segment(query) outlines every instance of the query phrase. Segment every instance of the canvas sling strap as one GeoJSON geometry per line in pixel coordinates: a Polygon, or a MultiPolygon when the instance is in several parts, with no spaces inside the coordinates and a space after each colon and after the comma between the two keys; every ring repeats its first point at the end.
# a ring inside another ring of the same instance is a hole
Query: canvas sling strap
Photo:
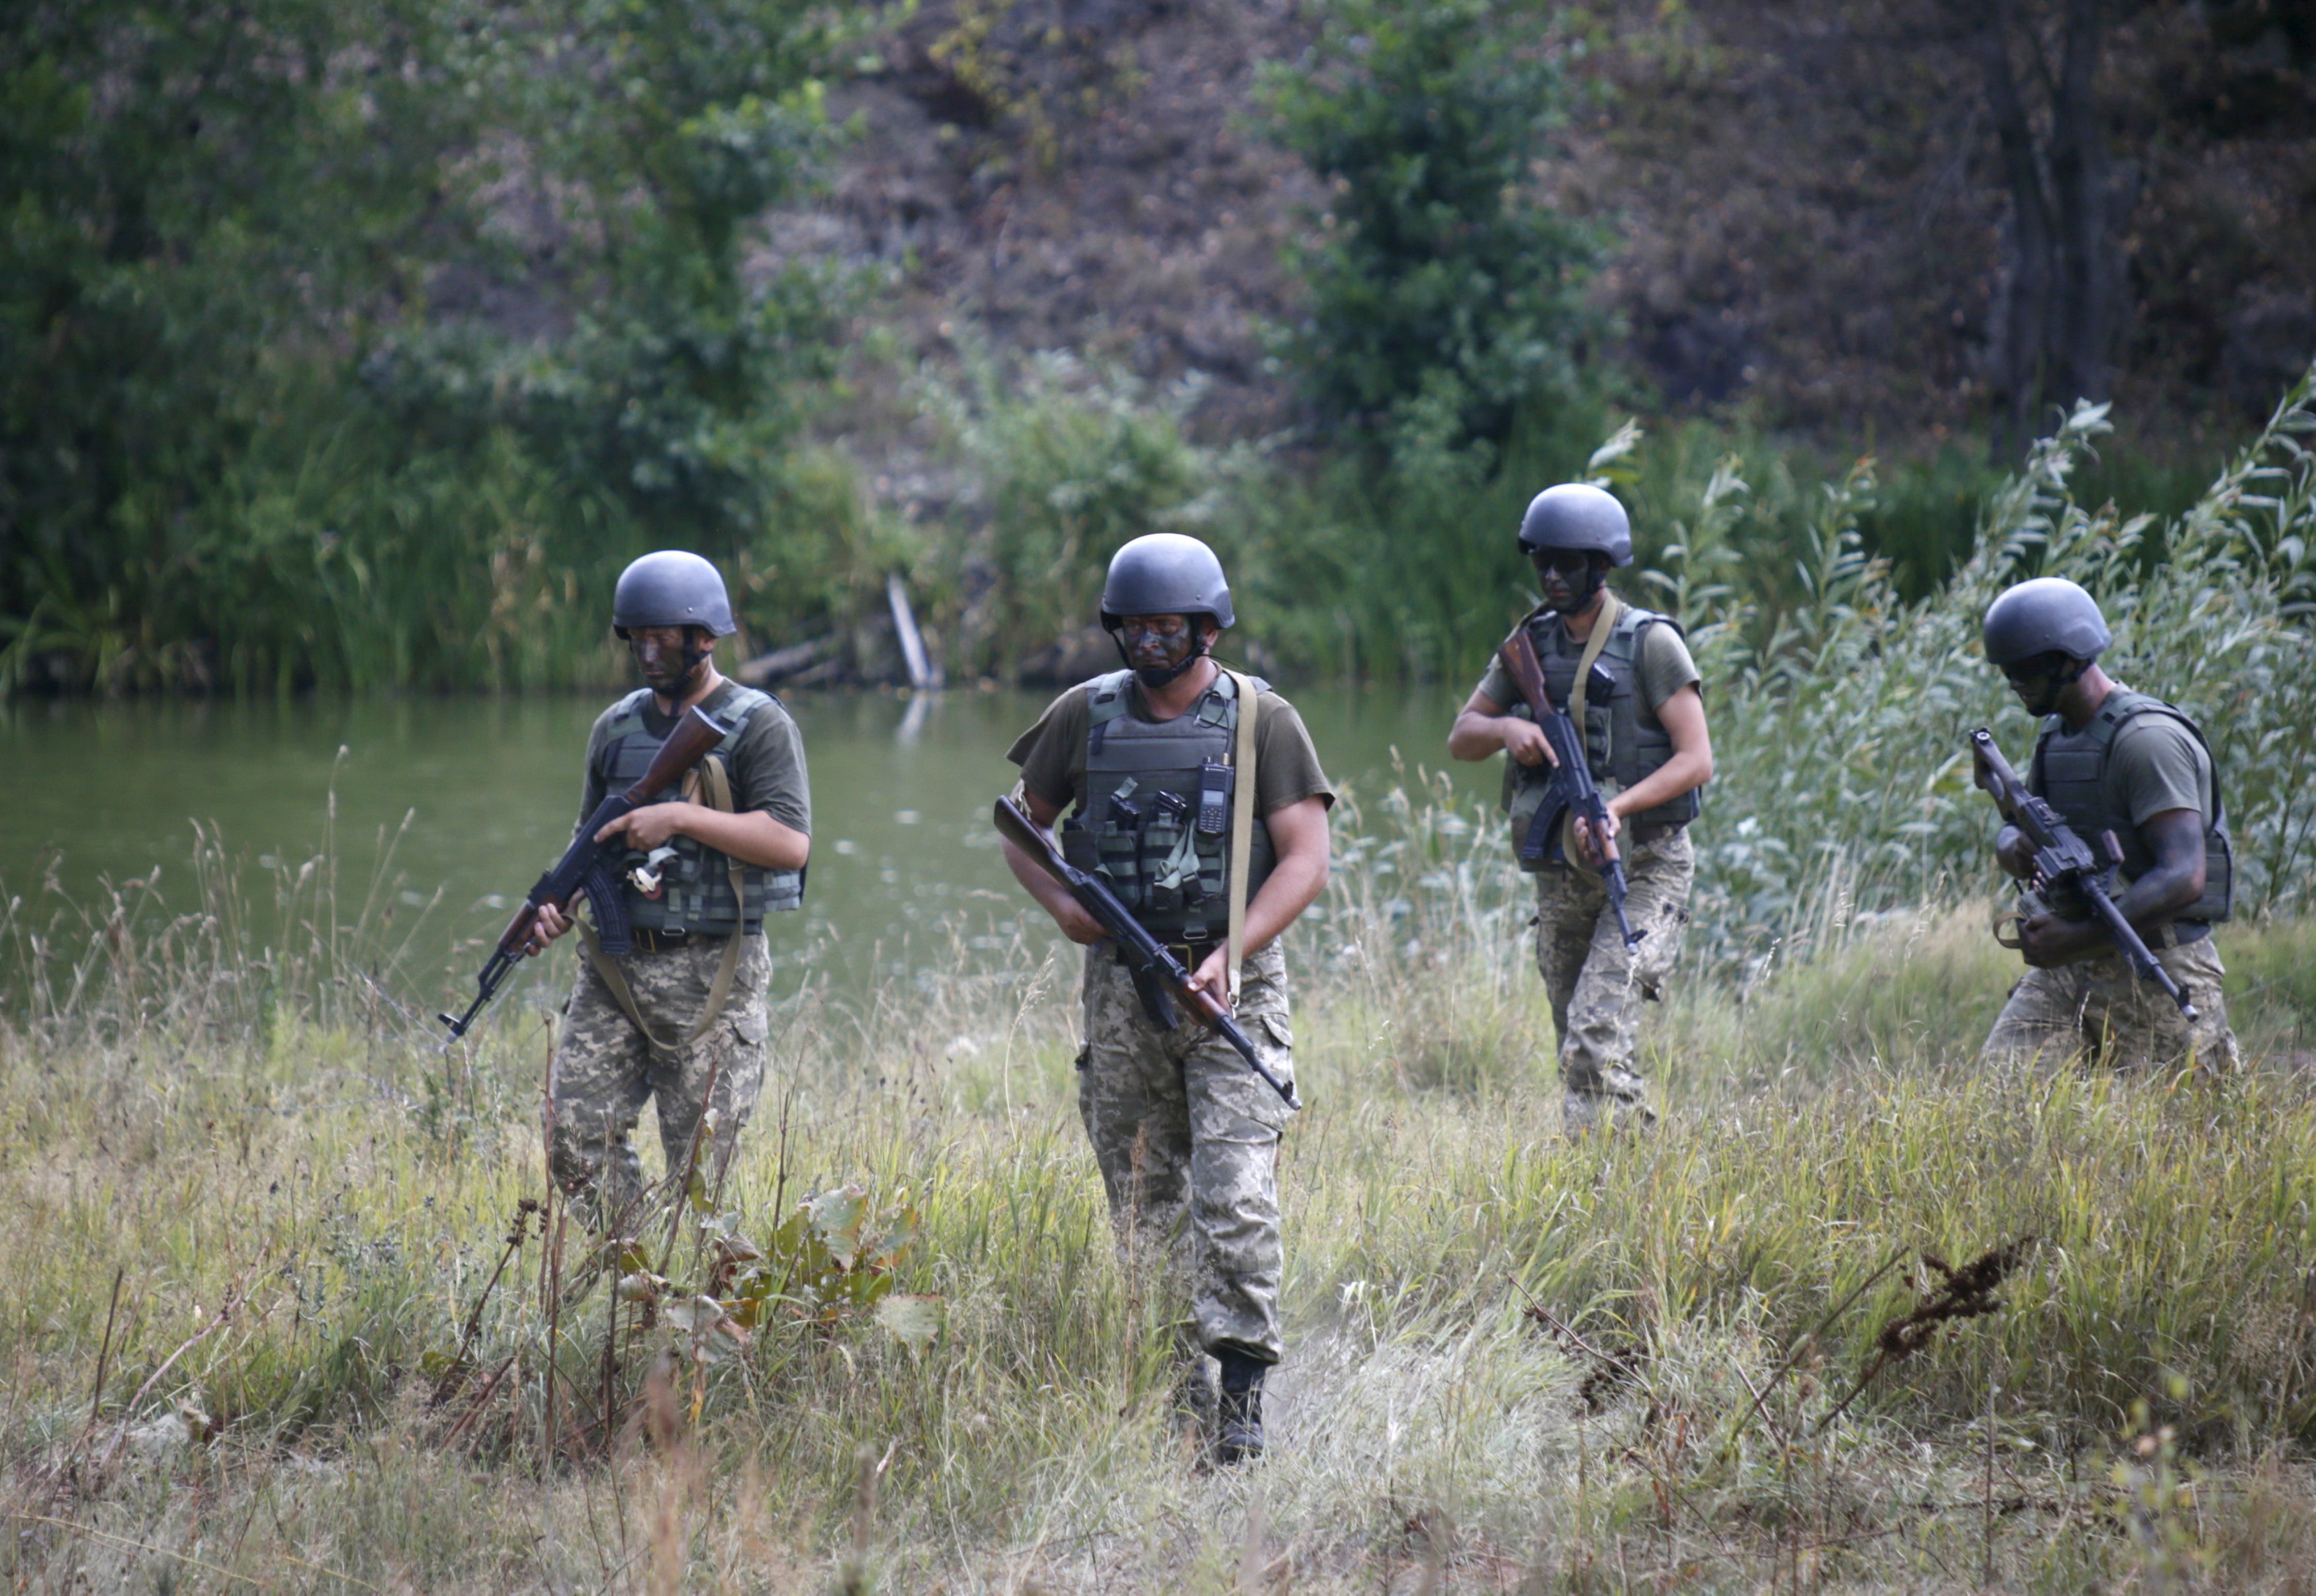
{"type": "MultiPolygon", "coordinates": [[[[604,952],[593,927],[583,919],[577,923],[590,962],[653,1053],[666,1061],[706,1034],[726,1006],[735,976],[743,933],[736,929],[728,938],[700,1018],[687,1034],[673,1044],[657,1035],[645,1020],[631,988],[615,958],[604,952]]],[[[711,753],[685,780],[685,797],[727,814],[734,810],[728,778],[721,757],[711,753]]],[[[727,856],[735,900],[744,908],[746,899],[741,862],[727,856]]]]}
{"type": "MultiPolygon", "coordinates": [[[[1568,710],[1579,739],[1587,738],[1587,693],[1590,672],[1598,661],[1617,621],[1623,605],[1612,591],[1603,589],[1601,605],[1579,661],[1569,699],[1568,710]]],[[[1562,854],[1572,864],[1589,869],[1595,869],[1579,845],[1575,829],[1575,816],[1572,809],[1563,817],[1562,854]]]]}
{"type": "Polygon", "coordinates": [[[1234,1007],[1238,1000],[1244,949],[1244,925],[1248,896],[1255,798],[1256,731],[1259,695],[1252,678],[1236,672],[1229,673],[1237,692],[1238,716],[1234,753],[1234,799],[1230,842],[1226,939],[1229,997],[1234,1007]]]}

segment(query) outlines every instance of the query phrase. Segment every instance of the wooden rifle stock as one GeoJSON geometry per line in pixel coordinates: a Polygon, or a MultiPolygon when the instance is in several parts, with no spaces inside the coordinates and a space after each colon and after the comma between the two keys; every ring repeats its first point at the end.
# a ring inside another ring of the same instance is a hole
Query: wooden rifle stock
{"type": "MultiPolygon", "coordinates": [[[[454,1039],[463,1035],[527,950],[543,907],[549,905],[566,914],[575,898],[594,882],[599,898],[614,896],[605,847],[594,839],[603,827],[647,803],[656,793],[673,786],[734,730],[693,705],[678,722],[641,779],[621,792],[609,795],[583,822],[558,863],[539,878],[503,932],[477,979],[477,994],[462,1015],[440,1015],[454,1039]]],[[[594,911],[608,950],[624,953],[628,944],[622,905],[598,901],[594,911]]]]}
{"type": "Polygon", "coordinates": [[[1000,835],[1023,851],[1032,863],[1065,888],[1119,946],[1153,1021],[1171,1030],[1175,1022],[1170,1001],[1187,1002],[1201,1021],[1225,1039],[1291,1109],[1303,1106],[1290,1082],[1283,1081],[1262,1062],[1252,1042],[1224,1001],[1190,983],[1190,973],[1131,914],[1101,880],[1069,863],[1054,842],[1011,798],[998,798],[992,817],[1000,835]]]}
{"type": "MultiPolygon", "coordinates": [[[[653,795],[675,784],[727,736],[731,730],[695,705],[685,713],[641,779],[615,797],[624,801],[624,813],[644,806],[653,795]]],[[[575,886],[560,893],[528,899],[520,906],[495,945],[508,954],[518,953],[530,940],[542,905],[550,902],[559,911],[567,911],[578,890],[575,886]]],[[[597,816],[591,816],[586,835],[577,841],[592,842],[592,833],[610,819],[599,809],[597,816]]]]}

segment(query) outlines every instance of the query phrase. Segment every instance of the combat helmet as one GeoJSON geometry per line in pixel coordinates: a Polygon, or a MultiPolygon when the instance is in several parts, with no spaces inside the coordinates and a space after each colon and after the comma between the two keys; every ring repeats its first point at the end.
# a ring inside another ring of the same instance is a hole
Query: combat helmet
{"type": "Polygon", "coordinates": [[[1198,539],[1180,533],[1161,532],[1136,537],[1120,548],[1111,560],[1100,598],[1100,619],[1102,629],[1114,631],[1126,615],[1208,614],[1222,629],[1231,628],[1234,620],[1230,591],[1218,558],[1208,546],[1198,539]]]}
{"type": "Polygon", "coordinates": [[[1634,559],[1629,516],[1622,504],[1609,493],[1586,484],[1570,483],[1552,486],[1535,495],[1523,516],[1518,537],[1523,553],[1532,556],[1543,550],[1579,550],[1606,554],[1612,566],[1628,566],[1634,559]]]}
{"type": "Polygon", "coordinates": [[[1985,615],[1982,632],[1985,657],[1998,668],[2049,653],[2058,653],[2078,661],[2090,661],[2109,646],[2112,637],[2097,602],[2081,586],[2062,577],[2037,577],[2012,586],[1998,596],[1985,615]]]}
{"type": "Polygon", "coordinates": [[[619,578],[614,593],[613,625],[616,635],[625,641],[631,629],[671,626],[699,626],[718,638],[736,630],[725,584],[713,564],[695,553],[679,550],[661,550],[644,555],[629,564],[619,578]]]}

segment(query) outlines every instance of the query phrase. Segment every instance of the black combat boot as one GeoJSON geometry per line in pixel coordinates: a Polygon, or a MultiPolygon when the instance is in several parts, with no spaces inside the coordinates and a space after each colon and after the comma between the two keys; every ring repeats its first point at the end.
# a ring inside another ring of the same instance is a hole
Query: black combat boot
{"type": "Polygon", "coordinates": [[[1261,1455],[1264,1444],[1261,1413],[1261,1386],[1269,1365],[1242,1352],[1225,1350],[1216,1354],[1221,1374],[1214,1455],[1217,1467],[1231,1467],[1261,1455]]]}

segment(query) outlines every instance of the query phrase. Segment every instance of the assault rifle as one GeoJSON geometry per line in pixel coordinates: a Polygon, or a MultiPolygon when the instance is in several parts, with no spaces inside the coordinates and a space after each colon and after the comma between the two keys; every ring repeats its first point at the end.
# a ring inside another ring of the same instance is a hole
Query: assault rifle
{"type": "Polygon", "coordinates": [[[549,905],[567,914],[575,896],[583,891],[592,906],[601,946],[608,953],[625,954],[632,945],[624,897],[612,867],[613,850],[625,847],[623,843],[600,843],[594,838],[604,826],[646,804],[655,794],[673,784],[732,733],[734,728],[695,706],[681,718],[641,779],[622,792],[607,796],[577,832],[561,860],[539,878],[495,944],[477,978],[478,994],[462,1015],[439,1014],[453,1041],[463,1035],[522,958],[543,906],[549,905]]]}
{"type": "Polygon", "coordinates": [[[1200,1020],[1225,1039],[1291,1109],[1303,1106],[1291,1083],[1283,1082],[1262,1063],[1251,1039],[1234,1019],[1228,1007],[1207,990],[1190,986],[1190,974],[1097,877],[1069,863],[1050,837],[1036,825],[1024,808],[1010,797],[997,799],[993,816],[997,830],[1049,876],[1067,888],[1076,901],[1119,946],[1147,1016],[1162,1029],[1171,1030],[1180,1022],[1173,1001],[1178,997],[1190,1005],[1200,1020]]]}
{"type": "Polygon", "coordinates": [[[2072,896],[2086,905],[2138,976],[2157,985],[2190,1021],[2197,1012],[2187,996],[2115,904],[2108,887],[2123,854],[2112,831],[2101,834],[2102,852],[2097,854],[2045,800],[2029,793],[2003,756],[1990,730],[1981,727],[1968,735],[1976,760],[1975,781],[1991,796],[2004,819],[2021,832],[2035,849],[2033,879],[2021,905],[2031,913],[2047,908],[2044,895],[2072,896]]]}
{"type": "MultiPolygon", "coordinates": [[[[1497,653],[1532,710],[1557,762],[1545,797],[1517,847],[1520,860],[1532,865],[1544,860],[1563,814],[1572,810],[1585,821],[1603,860],[1600,870],[1618,930],[1628,950],[1647,934],[1633,931],[1626,917],[1627,881],[1615,843],[1606,833],[1607,807],[1589,768],[1582,731],[1564,707],[1552,704],[1532,639],[1525,623],[1516,628],[1497,653]]],[[[1615,686],[1613,674],[1596,661],[1588,678],[1588,692],[1605,699],[1615,686]]]]}

